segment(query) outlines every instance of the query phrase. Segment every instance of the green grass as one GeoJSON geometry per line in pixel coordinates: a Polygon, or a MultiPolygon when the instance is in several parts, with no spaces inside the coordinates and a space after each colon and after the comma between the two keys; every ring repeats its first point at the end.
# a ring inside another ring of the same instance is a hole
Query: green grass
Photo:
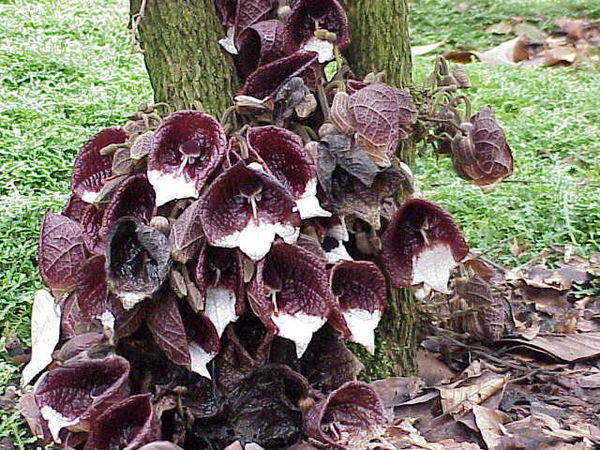
{"type": "MultiPolygon", "coordinates": [[[[515,174],[488,195],[453,175],[449,158],[434,156],[430,149],[418,159],[417,172],[422,195],[441,204],[453,213],[473,247],[508,265],[526,261],[550,243],[572,244],[585,255],[600,251],[600,167],[597,163],[600,152],[600,123],[598,119],[600,100],[600,72],[592,66],[583,71],[567,68],[546,68],[524,69],[508,67],[491,67],[475,62],[465,66],[474,87],[468,91],[477,110],[487,104],[492,105],[497,118],[505,129],[515,156],[515,174]],[[510,255],[507,242],[497,243],[517,235],[532,245],[531,250],[517,259],[510,255]]],[[[415,45],[443,41],[447,43],[439,50],[464,49],[484,50],[511,37],[492,35],[483,32],[488,25],[516,15],[526,18],[537,17],[541,28],[550,29],[555,20],[562,17],[579,17],[600,18],[600,3],[591,1],[496,1],[478,0],[464,13],[453,11],[458,1],[412,1],[412,38],[415,45]]],[[[415,79],[421,82],[431,69],[435,55],[415,57],[415,79]]]]}
{"type": "MultiPolygon", "coordinates": [[[[47,208],[57,211],[66,199],[72,162],[80,145],[102,127],[122,123],[124,115],[133,111],[140,102],[151,99],[151,91],[141,56],[132,53],[129,46],[127,2],[110,0],[20,1],[0,1],[0,188],[0,325],[4,336],[16,331],[27,341],[29,336],[28,323],[33,291],[42,286],[35,266],[38,229],[42,214],[47,208]]],[[[18,415],[0,413],[0,437],[9,435],[17,448],[23,448],[28,442],[18,415]]],[[[9,383],[18,380],[17,371],[4,361],[0,361],[0,392],[9,383]]]]}
{"type": "MultiPolygon", "coordinates": [[[[151,99],[151,91],[140,55],[130,53],[127,26],[127,0],[0,0],[0,211],[0,324],[3,336],[16,331],[27,341],[29,313],[33,291],[41,286],[35,265],[38,228],[44,209],[58,210],[66,198],[72,161],[80,145],[101,127],[117,124],[142,101],[151,99]]],[[[497,241],[522,233],[535,248],[522,259],[550,243],[572,243],[588,254],[599,249],[600,201],[600,170],[595,162],[600,152],[600,128],[597,109],[600,104],[600,73],[565,69],[521,69],[488,67],[475,63],[466,66],[476,87],[470,91],[476,107],[492,104],[516,154],[516,170],[512,180],[486,196],[454,175],[447,160],[426,153],[419,160],[417,169],[421,194],[449,208],[476,249],[491,250],[490,256],[512,264],[506,243],[497,247],[497,241]],[[581,179],[588,179],[588,185],[580,185],[581,179]]],[[[483,49],[501,42],[505,37],[484,34],[485,26],[513,15],[528,17],[544,15],[539,25],[547,29],[560,16],[584,16],[600,18],[600,5],[596,0],[561,1],[471,1],[471,7],[464,15],[452,11],[458,1],[420,0],[411,3],[414,45],[445,41],[444,50],[458,48],[483,49]]],[[[10,436],[18,449],[31,444],[17,414],[0,413],[0,436],[10,436]]],[[[17,369],[0,358],[0,389],[19,378],[17,369]]],[[[415,58],[416,79],[421,79],[432,66],[433,56],[415,58]]]]}

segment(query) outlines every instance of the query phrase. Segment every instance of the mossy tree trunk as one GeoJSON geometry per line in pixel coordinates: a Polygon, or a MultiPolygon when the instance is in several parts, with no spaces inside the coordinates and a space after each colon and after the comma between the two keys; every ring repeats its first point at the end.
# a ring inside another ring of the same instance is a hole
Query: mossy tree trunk
{"type": "MultiPolygon", "coordinates": [[[[231,58],[221,48],[218,41],[224,34],[214,6],[214,0],[146,0],[138,30],[139,41],[154,92],[155,101],[168,103],[174,110],[196,108],[201,108],[207,112],[219,116],[230,104],[237,87],[237,79],[231,58]]],[[[135,17],[140,11],[142,0],[131,0],[130,5],[131,15],[135,17]]]]}
{"type": "MultiPolygon", "coordinates": [[[[224,34],[217,17],[213,0],[147,0],[139,27],[139,37],[146,65],[155,94],[155,101],[167,103],[175,109],[195,108],[201,103],[205,111],[219,116],[228,107],[235,90],[237,81],[231,59],[219,46],[218,41],[224,34]]],[[[400,87],[409,86],[411,79],[411,60],[408,30],[408,10],[406,0],[347,0],[353,44],[346,53],[356,75],[361,77],[370,72],[387,71],[387,83],[400,87]]],[[[414,298],[410,290],[400,290],[389,288],[388,308],[380,327],[382,339],[387,343],[385,352],[396,374],[412,374],[415,370],[416,332],[416,314],[414,298]]],[[[411,165],[414,158],[413,145],[403,145],[401,152],[402,159],[411,165]]],[[[139,13],[141,0],[131,0],[131,15],[139,13]]],[[[398,193],[398,202],[402,201],[404,194],[398,193]]]]}
{"type": "MultiPolygon", "coordinates": [[[[399,87],[410,86],[412,69],[409,35],[407,0],[347,0],[348,12],[352,36],[352,45],[346,53],[354,73],[359,77],[364,77],[367,73],[385,71],[387,83],[399,87]]],[[[411,289],[395,289],[388,285],[388,307],[379,328],[381,337],[385,344],[385,352],[388,359],[392,364],[395,375],[408,375],[416,372],[417,322],[416,302],[411,289]]],[[[402,145],[399,151],[401,159],[412,166],[414,161],[414,147],[410,141],[402,145]]],[[[406,198],[406,193],[398,192],[396,198],[398,204],[406,198]]]]}

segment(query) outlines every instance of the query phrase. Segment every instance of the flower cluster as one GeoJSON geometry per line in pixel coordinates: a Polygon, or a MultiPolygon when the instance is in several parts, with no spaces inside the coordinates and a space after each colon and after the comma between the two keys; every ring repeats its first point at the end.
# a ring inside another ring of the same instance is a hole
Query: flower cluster
{"type": "MultiPolygon", "coordinates": [[[[233,54],[243,83],[232,110],[220,121],[201,111],[175,111],[163,119],[147,107],[123,127],[105,128],[84,144],[75,160],[71,183],[72,196],[61,213],[45,213],[39,243],[39,269],[47,289],[36,293],[32,322],[33,356],[23,375],[27,384],[44,371],[22,403],[26,418],[37,435],[72,446],[85,442],[85,449],[135,449],[160,439],[189,448],[223,448],[237,441],[284,449],[309,437],[329,448],[361,448],[384,431],[386,422],[380,400],[369,385],[355,381],[362,367],[343,342],[353,341],[374,352],[374,333],[386,306],[386,277],[394,287],[419,285],[445,292],[452,268],[467,255],[468,247],[451,217],[436,204],[414,197],[398,207],[392,197],[400,188],[410,193],[412,174],[396,157],[396,147],[413,133],[419,114],[408,91],[390,87],[374,76],[362,81],[349,79],[340,53],[350,42],[346,15],[337,0],[298,0],[292,9],[275,10],[270,0],[216,0],[228,33],[220,43],[233,54]],[[325,76],[324,66],[336,67],[333,76],[325,76]]],[[[475,117],[468,133],[452,128],[452,152],[462,175],[483,183],[469,162],[490,145],[480,130],[492,127],[487,109],[475,117]]],[[[485,181],[499,172],[493,168],[485,181]]]]}

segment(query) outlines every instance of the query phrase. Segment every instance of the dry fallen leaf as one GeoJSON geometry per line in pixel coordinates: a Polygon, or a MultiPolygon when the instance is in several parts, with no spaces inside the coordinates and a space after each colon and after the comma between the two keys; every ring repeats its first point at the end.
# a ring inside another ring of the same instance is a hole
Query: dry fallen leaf
{"type": "Polygon", "coordinates": [[[481,433],[483,439],[488,449],[496,449],[500,444],[505,433],[502,425],[510,420],[506,414],[498,410],[488,408],[478,405],[473,405],[472,411],[473,411],[475,422],[481,433]]]}
{"type": "Polygon", "coordinates": [[[435,43],[424,45],[411,47],[411,55],[414,56],[419,56],[424,55],[433,51],[440,47],[444,42],[440,41],[435,43]]]}
{"type": "Polygon", "coordinates": [[[436,387],[440,393],[442,409],[444,413],[459,417],[476,405],[480,404],[504,387],[511,375],[502,375],[496,374],[490,371],[485,371],[478,377],[468,379],[447,387],[441,386],[436,387]]]}
{"type": "Polygon", "coordinates": [[[600,356],[600,332],[591,332],[589,333],[584,333],[561,335],[538,336],[533,339],[528,341],[523,339],[507,338],[503,338],[501,342],[509,343],[515,345],[515,349],[521,347],[531,349],[549,355],[557,359],[569,362],[579,361],[594,358],[600,356]]]}

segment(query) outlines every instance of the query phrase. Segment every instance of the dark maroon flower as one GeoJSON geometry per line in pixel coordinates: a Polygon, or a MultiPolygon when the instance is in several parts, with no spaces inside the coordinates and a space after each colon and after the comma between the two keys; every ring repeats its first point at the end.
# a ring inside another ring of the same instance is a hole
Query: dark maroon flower
{"type": "Polygon", "coordinates": [[[90,258],[81,266],[77,276],[77,283],[74,290],[77,294],[80,315],[78,316],[86,322],[90,322],[94,319],[99,317],[106,312],[110,312],[110,306],[108,302],[108,290],[105,271],[105,257],[98,255],[90,258]]]}
{"type": "Polygon", "coordinates": [[[239,76],[244,79],[259,67],[276,60],[283,56],[282,46],[283,32],[283,23],[278,20],[267,20],[255,24],[248,27],[238,40],[239,46],[237,65],[239,76]]]}
{"type": "Polygon", "coordinates": [[[88,203],[92,203],[103,186],[103,181],[112,175],[112,155],[101,155],[100,150],[108,145],[124,143],[127,138],[127,134],[123,128],[119,127],[106,128],[95,135],[83,145],[74,163],[71,181],[71,190],[83,200],[88,203]]]}
{"type": "Polygon", "coordinates": [[[83,215],[90,205],[82,200],[76,195],[72,194],[68,201],[64,206],[61,214],[76,222],[81,222],[82,217],[83,215]]]}
{"type": "Polygon", "coordinates": [[[219,42],[227,52],[237,54],[240,47],[240,38],[245,32],[251,26],[267,19],[269,14],[272,10],[273,4],[272,0],[216,0],[216,6],[221,16],[223,25],[227,26],[227,37],[220,40],[219,42]]]}
{"type": "Polygon", "coordinates": [[[447,285],[451,269],[467,255],[469,248],[452,217],[438,205],[422,199],[411,199],[406,201],[396,213],[382,236],[382,243],[381,262],[396,287],[405,287],[423,282],[441,292],[448,292],[447,285]]]}
{"type": "Polygon", "coordinates": [[[382,403],[373,388],[365,383],[352,381],[343,385],[313,406],[306,414],[304,418],[304,430],[309,437],[318,441],[330,448],[342,449],[359,448],[367,448],[367,444],[382,433],[386,420],[382,403]]]}
{"type": "Polygon", "coordinates": [[[493,115],[491,108],[488,106],[470,118],[472,127],[465,136],[457,136],[452,142],[453,165],[457,173],[463,178],[471,181],[475,184],[481,186],[493,186],[512,174],[513,170],[513,160],[512,151],[506,141],[506,137],[503,130],[498,124],[493,115]]]}
{"type": "Polygon", "coordinates": [[[201,112],[200,111],[178,111],[165,118],[154,133],[152,148],[148,158],[148,178],[156,192],[156,205],[160,206],[174,199],[197,197],[205,181],[217,168],[224,156],[226,145],[225,135],[220,125],[213,117],[201,112]]]}
{"type": "Polygon", "coordinates": [[[380,320],[386,304],[386,290],[385,279],[379,268],[373,263],[365,261],[341,261],[332,268],[331,275],[331,285],[332,291],[339,304],[339,310],[333,322],[343,322],[335,325],[345,333],[345,338],[363,345],[372,355],[375,349],[374,332],[380,320]]]}
{"type": "Polygon", "coordinates": [[[74,431],[89,431],[89,424],[108,406],[125,397],[128,393],[128,379],[130,367],[129,363],[123,357],[111,355],[101,359],[75,359],[68,361],[61,366],[48,372],[39,380],[34,389],[34,397],[43,418],[47,421],[48,427],[55,441],[60,442],[59,433],[64,427],[74,431]]]}
{"type": "Polygon", "coordinates": [[[269,172],[284,186],[285,186],[296,201],[296,207],[302,219],[306,219],[314,217],[328,217],[332,214],[322,209],[316,196],[317,192],[317,178],[316,169],[310,157],[304,148],[301,138],[297,135],[285,129],[273,126],[250,128],[247,134],[248,145],[256,154],[264,164],[269,172]]]}
{"type": "Polygon", "coordinates": [[[298,356],[303,354],[311,339],[313,333],[319,329],[326,321],[332,305],[332,301],[327,272],[324,261],[313,253],[298,246],[277,242],[263,260],[257,264],[255,276],[248,291],[249,302],[252,309],[270,331],[295,342],[298,356]]]}
{"type": "Polygon", "coordinates": [[[108,234],[106,242],[106,272],[109,289],[121,300],[125,309],[130,309],[144,299],[156,293],[165,280],[171,266],[170,253],[170,246],[167,238],[159,231],[143,224],[133,218],[123,217],[115,222],[108,234]]]}
{"type": "Polygon", "coordinates": [[[294,77],[301,77],[308,88],[314,90],[316,86],[318,78],[318,73],[320,69],[318,62],[318,54],[314,52],[300,50],[292,55],[282,58],[260,67],[250,75],[247,78],[239,93],[240,95],[249,96],[261,100],[273,95],[286,81],[294,77]]]}
{"type": "Polygon", "coordinates": [[[385,167],[390,166],[390,157],[394,154],[399,141],[408,137],[412,130],[411,125],[415,123],[417,118],[417,110],[408,91],[391,87],[381,83],[374,83],[366,86],[350,96],[348,100],[348,108],[356,125],[356,135],[357,143],[367,151],[378,165],[385,167]]]}
{"type": "Polygon", "coordinates": [[[204,299],[204,313],[213,324],[220,338],[229,323],[235,322],[244,311],[245,299],[245,293],[242,254],[236,249],[213,247],[204,244],[199,252],[195,275],[198,288],[204,299]]]}
{"type": "Polygon", "coordinates": [[[212,319],[203,313],[195,314],[188,308],[183,311],[182,317],[188,341],[190,364],[191,371],[210,379],[212,378],[207,365],[217,356],[221,348],[219,335],[212,319]]]}
{"type": "Polygon", "coordinates": [[[43,218],[40,232],[38,261],[40,273],[45,285],[53,290],[62,291],[71,288],[75,283],[75,275],[86,258],[83,240],[83,229],[80,224],[62,215],[46,212],[43,218]]]}
{"type": "Polygon", "coordinates": [[[93,204],[87,206],[87,208],[83,214],[80,222],[83,228],[83,241],[87,250],[91,253],[99,254],[103,254],[105,249],[104,239],[100,235],[100,231],[104,214],[104,209],[99,208],[93,204]]]}
{"type": "Polygon", "coordinates": [[[239,247],[241,251],[254,260],[262,259],[269,250],[276,234],[291,244],[295,242],[299,233],[299,216],[293,212],[295,204],[287,189],[273,177],[265,173],[261,165],[255,162],[247,166],[240,161],[221,175],[214,181],[201,198],[201,217],[204,230],[209,244],[217,247],[234,248],[239,247]]]}
{"type": "Polygon", "coordinates": [[[333,58],[333,43],[342,51],[350,44],[350,37],[347,17],[341,4],[336,0],[299,0],[295,4],[285,23],[284,42],[284,49],[286,53],[290,54],[302,48],[313,51],[320,50],[319,62],[324,62],[333,58]],[[314,33],[318,30],[327,31],[336,34],[334,43],[317,38],[314,33]]]}
{"type": "Polygon", "coordinates": [[[140,174],[128,178],[120,184],[113,196],[104,213],[99,234],[102,238],[106,237],[112,225],[120,218],[126,216],[133,217],[144,223],[148,223],[154,214],[156,209],[155,202],[156,197],[155,192],[146,175],[140,174]]]}
{"type": "Polygon", "coordinates": [[[93,423],[84,450],[102,449],[107,450],[134,450],[160,437],[158,421],[153,410],[151,394],[141,394],[129,397],[107,409],[93,423]]]}

